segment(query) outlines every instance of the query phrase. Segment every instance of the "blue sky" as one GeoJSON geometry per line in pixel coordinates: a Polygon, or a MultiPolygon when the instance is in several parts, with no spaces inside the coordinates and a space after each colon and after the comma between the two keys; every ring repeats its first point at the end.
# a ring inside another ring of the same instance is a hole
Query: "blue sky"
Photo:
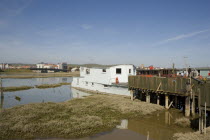
{"type": "Polygon", "coordinates": [[[51,63],[66,62],[76,64],[92,63],[105,64],[132,64],[139,65],[141,64],[165,67],[171,67],[173,61],[177,67],[184,67],[184,57],[187,57],[187,63],[193,67],[204,66],[210,66],[210,0],[143,0],[64,0],[0,0],[0,62],[15,63],[37,63],[42,61],[51,63]]]}

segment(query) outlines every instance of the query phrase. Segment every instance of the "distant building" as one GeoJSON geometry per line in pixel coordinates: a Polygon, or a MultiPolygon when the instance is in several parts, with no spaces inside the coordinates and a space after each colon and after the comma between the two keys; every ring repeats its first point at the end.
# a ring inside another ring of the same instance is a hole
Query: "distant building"
{"type": "Polygon", "coordinates": [[[41,63],[36,64],[36,66],[37,70],[35,71],[40,72],[46,72],[44,73],[49,72],[57,72],[63,70],[61,71],[67,72],[67,63],[58,63],[57,65],[55,64],[49,64],[41,62],[41,63]]]}
{"type": "MultiPolygon", "coordinates": [[[[200,78],[198,77],[203,78],[210,78],[210,67],[201,67],[199,68],[191,68],[191,73],[194,78],[200,78]]],[[[182,76],[189,76],[189,73],[187,69],[187,72],[185,68],[182,68],[184,69],[179,69],[181,70],[177,71],[177,75],[182,76]]]]}
{"type": "Polygon", "coordinates": [[[3,64],[0,64],[0,69],[3,69],[1,70],[5,69],[9,69],[9,64],[5,63],[1,63],[3,64]]]}
{"type": "Polygon", "coordinates": [[[210,78],[210,68],[208,67],[204,67],[202,68],[196,68],[197,72],[198,70],[199,75],[203,77],[210,78]]]}
{"type": "Polygon", "coordinates": [[[45,68],[43,67],[47,64],[42,62],[35,65],[37,66],[35,67],[40,68],[45,68]]]}
{"type": "Polygon", "coordinates": [[[67,63],[58,63],[58,69],[60,69],[67,70],[68,66],[67,68],[67,63]]]}

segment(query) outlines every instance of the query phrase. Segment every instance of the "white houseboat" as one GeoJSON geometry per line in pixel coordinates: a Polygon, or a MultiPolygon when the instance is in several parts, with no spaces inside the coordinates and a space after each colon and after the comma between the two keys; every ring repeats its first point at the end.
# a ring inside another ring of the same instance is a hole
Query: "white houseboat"
{"type": "Polygon", "coordinates": [[[128,90],[127,84],[128,82],[128,76],[131,75],[136,75],[136,69],[134,65],[116,65],[118,66],[114,66],[105,68],[94,68],[80,67],[80,77],[75,77],[73,78],[72,87],[85,89],[89,90],[102,92],[107,93],[117,94],[124,95],[130,95],[130,93],[128,90]]]}

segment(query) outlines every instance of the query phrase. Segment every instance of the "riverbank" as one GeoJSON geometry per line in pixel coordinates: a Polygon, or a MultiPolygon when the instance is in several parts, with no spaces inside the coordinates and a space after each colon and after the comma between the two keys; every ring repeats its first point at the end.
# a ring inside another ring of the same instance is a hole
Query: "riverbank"
{"type": "Polygon", "coordinates": [[[156,111],[165,110],[162,106],[157,105],[139,101],[139,100],[132,101],[126,96],[114,95],[106,94],[94,94],[81,99],[74,99],[66,102],[58,103],[41,103],[24,105],[15,107],[8,109],[3,110],[0,114],[0,136],[2,139],[23,138],[21,139],[30,138],[45,138],[50,137],[71,138],[75,138],[89,136],[101,132],[113,129],[119,124],[122,119],[128,119],[138,117],[142,117],[150,114],[156,111]]]}
{"type": "Polygon", "coordinates": [[[7,73],[1,72],[0,77],[1,78],[18,78],[22,79],[33,78],[41,78],[56,77],[76,77],[80,76],[79,72],[72,72],[66,73],[62,72],[56,73],[38,73],[28,72],[30,73],[26,72],[15,72],[7,73]]]}
{"type": "Polygon", "coordinates": [[[210,140],[210,128],[209,126],[206,130],[206,134],[200,134],[200,132],[199,131],[195,132],[183,133],[178,133],[174,134],[173,139],[176,140],[210,140]]]}

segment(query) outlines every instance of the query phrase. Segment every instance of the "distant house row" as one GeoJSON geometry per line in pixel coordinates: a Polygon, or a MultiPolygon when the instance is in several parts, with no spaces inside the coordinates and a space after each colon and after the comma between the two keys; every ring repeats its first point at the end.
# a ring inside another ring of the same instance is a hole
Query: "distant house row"
{"type": "Polygon", "coordinates": [[[4,70],[5,69],[28,69],[32,66],[25,65],[21,66],[16,66],[11,64],[5,63],[1,63],[0,65],[0,69],[4,70]]]}
{"type": "Polygon", "coordinates": [[[58,63],[57,65],[55,64],[50,64],[41,62],[41,63],[36,64],[36,68],[45,69],[66,69],[67,71],[67,63],[58,63]]]}

